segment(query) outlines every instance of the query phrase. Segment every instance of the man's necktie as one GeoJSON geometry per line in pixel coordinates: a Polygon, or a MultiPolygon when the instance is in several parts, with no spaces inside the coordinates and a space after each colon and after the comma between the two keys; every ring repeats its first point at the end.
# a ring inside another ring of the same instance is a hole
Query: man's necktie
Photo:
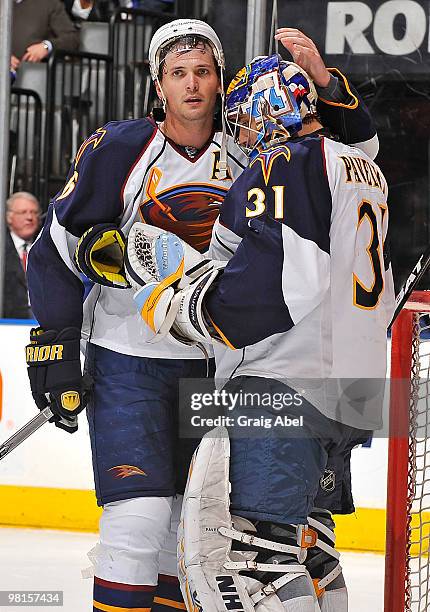
{"type": "Polygon", "coordinates": [[[27,251],[29,244],[26,242],[23,243],[22,248],[21,260],[24,271],[25,272],[26,272],[27,266],[28,251],[27,251]]]}

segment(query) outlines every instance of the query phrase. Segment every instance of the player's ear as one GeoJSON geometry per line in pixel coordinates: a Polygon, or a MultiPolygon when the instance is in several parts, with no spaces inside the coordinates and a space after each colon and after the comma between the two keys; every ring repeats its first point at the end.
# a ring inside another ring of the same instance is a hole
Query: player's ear
{"type": "Polygon", "coordinates": [[[164,99],[163,98],[160,86],[158,79],[156,82],[155,80],[155,86],[157,95],[160,100],[164,99]]]}

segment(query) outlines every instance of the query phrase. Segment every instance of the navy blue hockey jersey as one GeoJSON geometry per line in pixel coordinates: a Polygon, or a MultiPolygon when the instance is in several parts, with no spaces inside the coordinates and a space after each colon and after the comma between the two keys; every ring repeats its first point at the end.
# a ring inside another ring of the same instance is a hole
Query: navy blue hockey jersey
{"type": "MultiPolygon", "coordinates": [[[[379,167],[361,151],[315,134],[296,139],[261,154],[238,179],[225,199],[219,219],[215,225],[210,254],[218,259],[231,258],[216,288],[206,299],[207,311],[214,324],[229,345],[240,350],[230,350],[218,343],[215,348],[218,379],[223,380],[236,376],[261,376],[282,380],[299,391],[306,391],[306,398],[330,418],[339,418],[335,400],[342,380],[386,379],[386,332],[394,307],[394,290],[390,263],[384,245],[388,228],[387,183],[379,167]],[[335,387],[325,384],[335,381],[335,387]]],[[[379,427],[381,402],[376,398],[363,406],[363,413],[351,412],[341,416],[348,425],[366,429],[379,427]]]]}

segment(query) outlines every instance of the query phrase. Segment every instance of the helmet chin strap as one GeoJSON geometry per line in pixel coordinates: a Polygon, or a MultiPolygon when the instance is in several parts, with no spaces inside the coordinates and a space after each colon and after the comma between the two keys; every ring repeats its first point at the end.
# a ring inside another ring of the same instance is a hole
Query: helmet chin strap
{"type": "Polygon", "coordinates": [[[158,77],[157,76],[154,80],[155,85],[157,85],[160,91],[161,95],[161,99],[162,103],[163,111],[166,112],[167,102],[164,92],[162,88],[161,83],[158,77]]]}
{"type": "Polygon", "coordinates": [[[224,80],[223,70],[220,66],[220,76],[221,94],[222,110],[221,114],[222,122],[222,134],[220,155],[219,168],[219,178],[223,180],[228,178],[227,146],[227,133],[225,113],[224,111],[225,105],[224,80]]]}

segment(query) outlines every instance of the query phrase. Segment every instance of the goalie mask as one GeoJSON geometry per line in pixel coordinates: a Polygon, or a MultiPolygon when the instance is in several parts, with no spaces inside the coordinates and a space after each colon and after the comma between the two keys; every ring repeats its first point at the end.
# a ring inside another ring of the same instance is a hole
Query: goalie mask
{"type": "Polygon", "coordinates": [[[313,82],[306,72],[296,64],[282,60],[278,54],[272,56],[255,58],[252,62],[241,69],[234,78],[227,89],[226,104],[227,119],[235,140],[248,156],[255,157],[259,151],[285,141],[301,130],[304,117],[317,115],[316,103],[317,93],[313,82]]]}

